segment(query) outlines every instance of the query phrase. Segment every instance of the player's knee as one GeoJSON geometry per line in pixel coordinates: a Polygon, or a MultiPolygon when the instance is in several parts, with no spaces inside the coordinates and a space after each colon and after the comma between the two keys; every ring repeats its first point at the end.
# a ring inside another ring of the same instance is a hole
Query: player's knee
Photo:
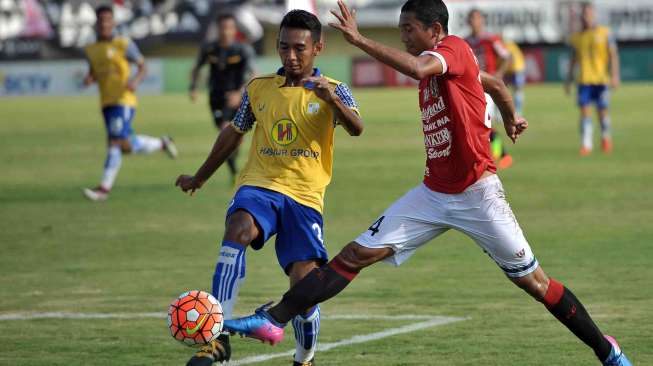
{"type": "Polygon", "coordinates": [[[521,278],[513,279],[513,282],[522,289],[538,301],[542,302],[547,292],[548,288],[549,280],[545,273],[539,267],[536,271],[521,278]]]}
{"type": "Polygon", "coordinates": [[[249,213],[242,211],[238,211],[228,217],[225,233],[225,240],[226,240],[240,244],[247,247],[251,242],[255,240],[258,235],[258,231],[253,219],[249,213]]]}
{"type": "Polygon", "coordinates": [[[342,263],[347,266],[353,271],[359,271],[366,267],[371,265],[387,257],[387,251],[391,252],[391,248],[370,248],[364,247],[355,242],[351,242],[346,247],[342,249],[338,256],[340,257],[342,263]]]}

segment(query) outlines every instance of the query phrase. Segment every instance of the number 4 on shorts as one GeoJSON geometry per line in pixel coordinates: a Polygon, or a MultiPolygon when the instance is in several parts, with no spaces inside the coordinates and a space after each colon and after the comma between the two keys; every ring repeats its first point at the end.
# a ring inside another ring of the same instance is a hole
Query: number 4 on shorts
{"type": "Polygon", "coordinates": [[[385,217],[386,216],[382,216],[372,224],[372,225],[367,229],[372,232],[371,236],[373,236],[377,233],[379,232],[379,228],[385,217]]]}

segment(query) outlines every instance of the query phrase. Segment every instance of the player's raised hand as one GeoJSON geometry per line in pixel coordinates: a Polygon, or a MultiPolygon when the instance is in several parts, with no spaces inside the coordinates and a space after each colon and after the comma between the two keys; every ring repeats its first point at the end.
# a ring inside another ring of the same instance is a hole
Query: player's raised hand
{"type": "Polygon", "coordinates": [[[322,76],[318,77],[313,76],[305,78],[301,81],[305,88],[313,90],[317,96],[328,103],[332,103],[336,97],[334,89],[330,85],[328,81],[325,77],[322,76]]]}
{"type": "Polygon", "coordinates": [[[512,122],[503,123],[508,137],[515,143],[519,136],[521,134],[527,129],[528,123],[526,119],[520,116],[516,116],[512,122]]]}
{"type": "Polygon", "coordinates": [[[181,174],[177,179],[174,186],[178,186],[184,193],[188,193],[192,196],[196,190],[201,188],[202,182],[197,181],[194,176],[186,175],[181,174]]]}
{"type": "Polygon", "coordinates": [[[335,10],[331,10],[331,13],[337,18],[339,22],[332,22],[327,24],[334,28],[340,30],[345,38],[349,43],[356,44],[357,40],[359,40],[361,36],[358,30],[358,26],[357,26],[355,10],[350,10],[345,4],[342,0],[339,0],[338,3],[339,9],[339,13],[335,10]]]}

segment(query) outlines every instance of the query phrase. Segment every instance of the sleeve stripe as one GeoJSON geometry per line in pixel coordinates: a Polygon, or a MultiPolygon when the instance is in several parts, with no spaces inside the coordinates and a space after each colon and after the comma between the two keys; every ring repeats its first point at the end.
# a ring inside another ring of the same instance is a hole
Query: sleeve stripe
{"type": "Polygon", "coordinates": [[[448,70],[448,66],[443,56],[439,53],[432,51],[424,51],[419,55],[430,55],[435,57],[439,59],[443,66],[443,70],[441,74],[439,75],[445,75],[448,70]]]}
{"type": "Polygon", "coordinates": [[[240,132],[244,133],[252,129],[255,121],[255,117],[252,111],[247,90],[243,92],[241,103],[233,119],[232,123],[236,130],[240,132]]]}

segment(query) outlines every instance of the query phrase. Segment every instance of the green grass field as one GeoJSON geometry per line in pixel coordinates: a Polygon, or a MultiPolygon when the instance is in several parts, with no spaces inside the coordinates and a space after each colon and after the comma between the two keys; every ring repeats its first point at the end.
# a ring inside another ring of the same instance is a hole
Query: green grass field
{"type": "MultiPolygon", "coordinates": [[[[232,193],[226,171],[219,171],[195,197],[185,196],[172,185],[178,173],[193,173],[207,153],[216,135],[204,102],[193,106],[183,94],[142,98],[135,124],[137,132],[174,135],[181,151],[180,159],[173,161],[163,155],[126,157],[110,201],[94,204],[83,199],[80,188],[98,183],[104,156],[104,133],[96,98],[2,98],[0,106],[0,317],[12,313],[122,313],[165,312],[170,301],[186,289],[208,289],[224,225],[224,213],[232,193]]],[[[580,158],[576,108],[557,84],[527,88],[527,116],[531,126],[517,145],[509,147],[516,160],[514,167],[500,174],[516,215],[544,269],[573,289],[606,333],[616,335],[635,365],[653,365],[653,206],[650,105],[653,88],[650,84],[626,85],[613,96],[615,153],[580,158]]],[[[592,352],[558,323],[542,306],[514,287],[469,238],[451,231],[428,245],[399,269],[381,263],[363,272],[342,295],[323,305],[323,315],[435,315],[465,317],[469,320],[317,353],[320,365],[597,365],[592,352]]],[[[368,227],[389,204],[421,181],[424,157],[415,90],[356,90],[367,129],[361,137],[353,139],[340,130],[337,135],[334,176],[326,197],[325,238],[331,254],[368,227]]],[[[127,319],[73,319],[0,320],[0,365],[183,365],[193,351],[170,338],[164,318],[135,318],[127,319]]],[[[277,300],[288,286],[271,246],[247,256],[248,275],[237,311],[244,315],[266,300],[277,300]]],[[[321,341],[332,342],[410,324],[416,320],[323,320],[321,341]]],[[[244,339],[233,339],[234,359],[294,349],[291,326],[285,342],[275,348],[244,339]]],[[[280,357],[263,364],[288,366],[291,357],[280,357]]]]}

